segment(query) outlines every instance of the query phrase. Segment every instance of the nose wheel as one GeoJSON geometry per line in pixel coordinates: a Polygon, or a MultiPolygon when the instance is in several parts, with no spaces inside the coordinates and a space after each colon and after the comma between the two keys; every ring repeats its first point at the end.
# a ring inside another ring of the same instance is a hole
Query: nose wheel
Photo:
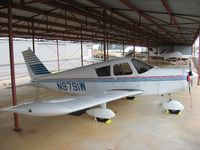
{"type": "Polygon", "coordinates": [[[171,114],[180,114],[181,110],[169,110],[167,111],[171,114]]]}
{"type": "Polygon", "coordinates": [[[169,100],[168,101],[163,103],[163,107],[166,111],[167,113],[174,114],[180,114],[181,112],[184,108],[184,106],[179,102],[175,100],[172,100],[171,98],[171,94],[167,94],[169,95],[169,100]]]}

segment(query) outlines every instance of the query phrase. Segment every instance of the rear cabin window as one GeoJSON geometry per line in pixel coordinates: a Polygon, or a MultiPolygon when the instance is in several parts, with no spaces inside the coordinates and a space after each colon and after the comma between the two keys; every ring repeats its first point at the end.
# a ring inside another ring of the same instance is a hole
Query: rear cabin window
{"type": "Polygon", "coordinates": [[[104,67],[98,68],[96,69],[96,73],[98,77],[109,76],[111,75],[110,70],[110,66],[106,66],[104,67]]]}
{"type": "Polygon", "coordinates": [[[132,62],[135,67],[135,68],[139,74],[146,72],[153,68],[154,67],[150,65],[138,60],[134,59],[132,59],[132,62]]]}
{"type": "Polygon", "coordinates": [[[128,63],[121,63],[119,64],[115,64],[113,67],[113,69],[114,75],[118,76],[123,75],[128,75],[132,74],[132,71],[128,63]]]}

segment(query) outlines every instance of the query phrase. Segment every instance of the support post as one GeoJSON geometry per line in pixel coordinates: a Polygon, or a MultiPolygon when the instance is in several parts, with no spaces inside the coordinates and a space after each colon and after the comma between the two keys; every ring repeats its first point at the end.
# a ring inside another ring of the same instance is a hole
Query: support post
{"type": "Polygon", "coordinates": [[[83,43],[82,38],[82,27],[81,29],[81,66],[83,66],[83,48],[82,41],[83,43]]]}
{"type": "MultiPolygon", "coordinates": [[[[156,46],[156,54],[157,58],[159,54],[158,47],[159,46],[156,46]]],[[[156,58],[156,64],[158,67],[158,60],[156,58]]],[[[153,50],[152,48],[152,52],[153,54],[153,50]]],[[[163,60],[162,61],[163,63],[163,60]]]]}
{"type": "Polygon", "coordinates": [[[106,57],[107,55],[106,60],[109,60],[109,46],[108,33],[106,35],[107,42],[106,40],[106,48],[107,50],[106,57]]]}
{"type": "Polygon", "coordinates": [[[194,45],[195,41],[192,46],[192,61],[195,62],[195,43],[194,45]]]}
{"type": "Polygon", "coordinates": [[[35,42],[34,33],[35,35],[34,30],[34,24],[32,20],[32,41],[33,53],[35,53],[35,42]]]}
{"type": "Polygon", "coordinates": [[[124,56],[125,52],[124,51],[124,39],[123,42],[123,51],[122,55],[124,56]]]}
{"type": "Polygon", "coordinates": [[[57,59],[58,71],[60,71],[60,66],[59,53],[59,49],[58,40],[56,40],[57,46],[57,59]]]}
{"type": "Polygon", "coordinates": [[[147,47],[148,51],[148,64],[150,62],[150,58],[149,47],[147,47]]]}
{"type": "Polygon", "coordinates": [[[109,50],[108,45],[109,47],[108,42],[108,37],[107,39],[106,48],[107,50],[106,57],[107,55],[106,60],[109,60],[109,50]]]}
{"type": "Polygon", "coordinates": [[[198,63],[198,85],[200,85],[200,31],[199,33],[199,50],[198,63]]]}
{"type": "Polygon", "coordinates": [[[135,44],[133,47],[133,55],[135,59],[135,44]]]}
{"type": "MultiPolygon", "coordinates": [[[[9,35],[9,45],[10,61],[10,65],[11,77],[12,93],[12,98],[13,106],[17,105],[16,87],[15,79],[15,75],[14,60],[14,55],[13,44],[13,40],[12,23],[12,5],[11,7],[12,0],[9,0],[8,13],[8,19],[9,35]]],[[[17,113],[14,113],[14,131],[20,131],[19,124],[19,118],[17,113]]]]}
{"type": "Polygon", "coordinates": [[[106,9],[104,9],[103,12],[103,40],[104,54],[104,61],[106,61],[106,25],[105,21],[106,13],[106,9]]]}

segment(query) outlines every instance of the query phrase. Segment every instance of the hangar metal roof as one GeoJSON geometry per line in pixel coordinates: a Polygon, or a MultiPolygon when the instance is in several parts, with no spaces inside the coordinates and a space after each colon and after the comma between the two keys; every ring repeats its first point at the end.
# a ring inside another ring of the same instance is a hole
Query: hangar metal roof
{"type": "MultiPolygon", "coordinates": [[[[12,2],[13,32],[15,37],[19,37],[30,38],[34,35],[35,38],[46,39],[55,39],[75,41],[81,41],[79,40],[94,42],[103,42],[103,40],[114,43],[119,43],[139,45],[143,46],[164,45],[192,45],[196,37],[198,36],[200,28],[200,0],[117,0],[13,0],[12,2]]],[[[8,0],[0,0],[0,37],[8,36],[8,0]]]]}

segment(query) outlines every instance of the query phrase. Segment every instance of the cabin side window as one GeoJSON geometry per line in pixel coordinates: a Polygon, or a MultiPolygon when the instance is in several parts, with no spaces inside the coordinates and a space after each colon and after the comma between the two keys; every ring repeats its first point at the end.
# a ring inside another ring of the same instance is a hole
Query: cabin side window
{"type": "Polygon", "coordinates": [[[110,70],[110,66],[103,66],[105,67],[98,68],[96,69],[96,73],[98,77],[109,76],[111,75],[110,70]]]}
{"type": "Polygon", "coordinates": [[[115,64],[113,67],[113,69],[114,75],[118,76],[123,75],[128,75],[132,74],[132,70],[128,63],[121,63],[119,64],[115,64]]]}
{"type": "Polygon", "coordinates": [[[146,72],[153,68],[154,67],[150,65],[136,59],[132,59],[132,62],[135,67],[135,68],[139,74],[146,72]]]}

